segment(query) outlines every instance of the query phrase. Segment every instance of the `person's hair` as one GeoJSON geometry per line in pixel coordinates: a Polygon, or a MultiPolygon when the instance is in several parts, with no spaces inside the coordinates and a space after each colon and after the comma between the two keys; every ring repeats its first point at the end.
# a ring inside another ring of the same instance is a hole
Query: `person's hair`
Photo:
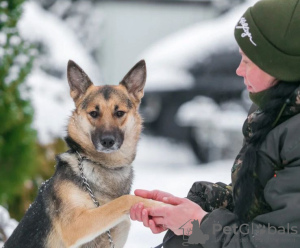
{"type": "Polygon", "coordinates": [[[270,89],[268,103],[261,107],[263,114],[261,118],[256,122],[252,124],[253,135],[250,138],[243,159],[242,165],[238,173],[237,179],[233,189],[233,193],[235,205],[234,213],[236,214],[240,222],[243,223],[250,221],[249,216],[249,212],[254,203],[254,200],[258,193],[255,184],[256,180],[253,175],[257,172],[258,153],[260,146],[263,142],[268,134],[274,127],[274,123],[279,124],[277,118],[287,100],[288,100],[300,83],[295,83],[280,81],[270,89]]]}

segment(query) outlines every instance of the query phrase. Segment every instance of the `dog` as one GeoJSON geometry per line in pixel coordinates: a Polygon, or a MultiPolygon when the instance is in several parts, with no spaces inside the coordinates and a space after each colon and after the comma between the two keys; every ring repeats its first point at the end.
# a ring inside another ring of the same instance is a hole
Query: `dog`
{"type": "Polygon", "coordinates": [[[128,215],[130,209],[135,203],[143,202],[146,207],[154,207],[162,203],[129,195],[133,178],[133,170],[131,165],[136,155],[136,148],[142,128],[142,120],[138,110],[143,94],[146,78],[146,65],[144,60],[140,61],[129,71],[118,85],[95,86],[85,72],[74,62],[69,60],[67,70],[67,76],[70,88],[70,94],[74,101],[76,107],[69,120],[67,128],[67,136],[65,140],[70,149],[56,157],[57,163],[54,175],[42,185],[34,202],[29,208],[17,227],[5,244],[4,248],[48,248],[83,247],[120,248],[124,246],[129,231],[130,223],[128,215]]]}

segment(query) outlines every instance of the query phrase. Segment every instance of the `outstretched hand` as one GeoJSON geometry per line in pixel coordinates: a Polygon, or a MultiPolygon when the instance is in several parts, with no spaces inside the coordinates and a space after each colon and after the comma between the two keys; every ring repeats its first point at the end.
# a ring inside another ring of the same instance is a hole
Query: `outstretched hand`
{"type": "Polygon", "coordinates": [[[197,219],[200,223],[202,219],[207,213],[200,206],[189,200],[185,198],[176,197],[171,194],[162,191],[156,190],[152,191],[142,190],[136,190],[135,193],[136,195],[144,198],[151,199],[167,203],[167,205],[145,209],[142,203],[135,204],[130,211],[130,215],[131,219],[143,222],[144,226],[149,227],[153,233],[160,233],[168,229],[172,230],[176,235],[182,235],[182,230],[178,229],[184,224],[191,219],[197,219]]]}
{"type": "Polygon", "coordinates": [[[164,197],[169,197],[174,196],[171,194],[163,191],[157,190],[150,191],[141,189],[138,189],[134,191],[135,195],[138,196],[145,198],[154,200],[162,202],[164,197]]]}

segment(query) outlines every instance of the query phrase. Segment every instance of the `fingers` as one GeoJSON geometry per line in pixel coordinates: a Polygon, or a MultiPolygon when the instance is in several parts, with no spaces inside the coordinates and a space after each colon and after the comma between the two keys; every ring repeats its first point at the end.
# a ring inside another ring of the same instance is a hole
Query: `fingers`
{"type": "Polygon", "coordinates": [[[141,189],[138,189],[134,191],[135,195],[138,196],[149,199],[157,200],[158,201],[162,201],[163,197],[168,197],[173,196],[172,194],[158,190],[154,190],[150,191],[141,189]]]}
{"type": "Polygon", "coordinates": [[[166,227],[165,219],[162,217],[152,217],[152,219],[156,225],[161,225],[166,227]]]}
{"type": "MultiPolygon", "coordinates": [[[[142,203],[137,203],[139,204],[135,204],[130,210],[130,219],[142,222],[145,227],[150,227],[149,220],[150,222],[148,211],[147,209],[144,209],[144,207],[142,203]]],[[[155,232],[158,232],[159,229],[155,227],[153,227],[155,232]]],[[[159,220],[157,221],[160,223],[163,221],[159,220]]]]}
{"type": "Polygon", "coordinates": [[[160,233],[166,230],[167,230],[167,228],[164,224],[164,219],[161,217],[154,217],[152,220],[149,216],[149,210],[151,209],[144,209],[144,207],[143,203],[137,203],[139,204],[135,204],[130,210],[130,217],[132,220],[136,220],[142,222],[145,227],[149,227],[154,234],[160,233]]]}
{"type": "Polygon", "coordinates": [[[130,218],[133,220],[142,221],[142,211],[144,208],[144,207],[143,203],[138,203],[131,207],[130,212],[130,218]]]}
{"type": "Polygon", "coordinates": [[[153,199],[152,196],[153,198],[153,194],[152,191],[144,190],[142,189],[138,189],[134,191],[134,194],[137,196],[144,197],[142,198],[153,199]]]}
{"type": "Polygon", "coordinates": [[[164,217],[166,214],[167,209],[164,207],[155,207],[147,209],[148,210],[148,214],[151,216],[156,217],[164,217]]]}
{"type": "Polygon", "coordinates": [[[168,197],[165,197],[162,199],[164,203],[167,203],[173,205],[178,205],[184,202],[186,200],[183,198],[172,196],[168,197]]]}
{"type": "Polygon", "coordinates": [[[135,217],[136,209],[136,205],[138,204],[135,204],[135,205],[131,207],[130,212],[130,217],[132,220],[136,220],[136,215],[135,217]]]}
{"type": "Polygon", "coordinates": [[[151,229],[152,233],[157,234],[167,230],[167,228],[161,225],[156,225],[154,221],[151,219],[149,221],[149,228],[151,229]]]}
{"type": "Polygon", "coordinates": [[[149,217],[148,213],[146,209],[143,209],[142,212],[142,220],[143,224],[145,227],[149,227],[149,217]]]}

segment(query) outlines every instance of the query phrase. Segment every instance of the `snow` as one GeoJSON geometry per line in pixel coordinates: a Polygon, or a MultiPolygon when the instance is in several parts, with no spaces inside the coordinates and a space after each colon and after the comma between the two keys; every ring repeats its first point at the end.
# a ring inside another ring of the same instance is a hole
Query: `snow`
{"type": "Polygon", "coordinates": [[[15,36],[15,35],[11,37],[10,40],[9,39],[11,45],[14,46],[18,46],[21,42],[21,38],[19,36],[15,36]]]}
{"type": "Polygon", "coordinates": [[[0,22],[6,22],[8,20],[8,16],[5,14],[0,14],[0,22]]]}
{"type": "MultiPolygon", "coordinates": [[[[135,189],[143,189],[152,190],[157,189],[168,192],[180,197],[186,197],[190,188],[195,181],[200,181],[223,182],[229,184],[231,181],[231,175],[230,171],[233,160],[216,161],[211,163],[198,165],[195,157],[191,150],[186,144],[174,142],[170,140],[162,138],[156,138],[143,135],[138,145],[138,149],[137,156],[133,164],[135,173],[134,182],[132,188],[132,194],[135,189]]],[[[164,233],[154,235],[149,229],[144,227],[142,223],[133,221],[125,248],[130,248],[153,247],[161,243],[164,233]]],[[[3,214],[5,218],[1,219],[1,205],[0,207],[0,223],[4,227],[7,234],[11,234],[17,223],[13,220],[9,220],[11,224],[8,224],[8,219],[7,214],[3,214]]]]}
{"type": "Polygon", "coordinates": [[[68,119],[71,114],[71,111],[75,108],[72,100],[70,96],[68,83],[66,81],[62,84],[61,80],[53,77],[49,77],[45,72],[39,69],[35,69],[34,73],[30,75],[27,85],[31,88],[30,94],[32,97],[32,103],[35,109],[34,122],[33,126],[38,132],[39,141],[45,144],[49,142],[56,137],[65,137],[66,133],[66,128],[68,119]]]}
{"type": "Polygon", "coordinates": [[[5,45],[7,41],[7,37],[5,33],[1,32],[0,33],[0,46],[4,46],[5,45]]]}
{"type": "MultiPolygon", "coordinates": [[[[68,58],[76,60],[92,79],[99,83],[101,79],[99,69],[84,47],[80,44],[72,31],[67,25],[52,14],[43,10],[34,2],[26,2],[23,16],[19,25],[21,35],[32,42],[41,43],[46,47],[47,55],[38,58],[34,68],[27,80],[27,86],[31,88],[30,94],[35,111],[34,127],[38,130],[38,138],[41,143],[48,143],[55,137],[65,137],[65,127],[74,105],[69,95],[69,88],[65,74],[68,58]],[[43,67],[56,69],[64,73],[62,79],[44,72],[43,67]]],[[[190,148],[185,144],[161,138],[142,136],[134,164],[135,178],[132,189],[160,189],[184,198],[194,181],[230,182],[230,171],[233,159],[229,160],[216,161],[212,163],[197,165],[197,161],[190,148]]],[[[245,7],[237,8],[231,14],[205,24],[198,24],[192,27],[172,36],[157,44],[145,54],[148,67],[148,90],[152,82],[158,82],[162,77],[165,83],[162,87],[190,87],[194,83],[192,77],[185,69],[196,61],[203,60],[207,54],[217,51],[219,45],[231,47],[233,36],[231,31],[245,7]]],[[[157,246],[161,241],[164,234],[154,235],[140,223],[133,222],[126,248],[135,248],[157,246]]],[[[9,235],[12,229],[9,224],[6,231],[9,235]]],[[[0,43],[6,42],[2,37],[0,32],[0,43]]],[[[196,116],[184,117],[191,121],[196,116]]],[[[153,84],[153,88],[160,86],[153,84]]],[[[254,1],[248,1],[248,5],[254,1]]],[[[20,57],[20,61],[25,58],[20,57]]]]}
{"type": "Polygon", "coordinates": [[[191,127],[193,134],[196,138],[197,142],[201,140],[202,147],[208,147],[208,155],[210,161],[232,157],[236,155],[240,149],[243,139],[241,132],[242,127],[247,115],[247,113],[240,103],[232,101],[224,102],[223,104],[219,105],[212,99],[202,96],[198,96],[191,100],[181,105],[176,115],[177,125],[191,127]]]}
{"type": "Polygon", "coordinates": [[[257,0],[248,0],[243,4],[239,5],[221,16],[212,20],[196,24],[184,30],[178,32],[158,42],[144,52],[140,57],[145,59],[147,63],[148,78],[146,88],[148,91],[155,90],[164,90],[177,87],[180,89],[183,88],[189,88],[193,82],[192,80],[186,80],[186,78],[190,78],[188,70],[191,66],[204,60],[210,55],[224,49],[238,49],[234,39],[233,32],[235,26],[238,20],[249,6],[254,4],[257,0]],[[171,78],[166,77],[165,70],[170,77],[171,78]],[[175,84],[173,80],[174,76],[176,79],[175,84]]]}
{"type": "MultiPolygon", "coordinates": [[[[45,46],[46,54],[38,56],[33,70],[25,82],[31,89],[29,96],[32,100],[35,114],[33,127],[37,129],[39,142],[45,144],[50,142],[56,137],[64,137],[67,118],[70,115],[74,105],[70,97],[66,75],[67,63],[70,58],[79,64],[95,84],[101,83],[101,76],[99,68],[84,46],[79,42],[76,36],[70,28],[62,21],[54,15],[44,10],[35,2],[24,2],[24,13],[18,25],[22,37],[31,42],[45,46]],[[45,72],[48,70],[57,71],[62,73],[62,78],[45,72]]],[[[23,95],[28,97],[28,93],[24,91],[23,95]]]]}
{"type": "Polygon", "coordinates": [[[147,60],[146,58],[147,68],[147,77],[146,90],[149,90],[147,91],[158,89],[163,90],[186,89],[191,88],[194,84],[195,81],[193,77],[189,72],[184,70],[183,68],[181,69],[175,68],[171,66],[168,65],[161,67],[158,66],[156,67],[153,66],[153,72],[152,70],[152,66],[151,61],[147,60]],[[149,72],[150,69],[150,74],[149,72]]]}
{"type": "Polygon", "coordinates": [[[236,103],[232,102],[229,109],[222,109],[222,106],[220,106],[212,99],[208,97],[202,96],[198,96],[191,100],[187,102],[180,106],[177,113],[176,117],[176,121],[182,126],[192,126],[199,127],[208,126],[217,128],[218,127],[224,130],[231,130],[239,132],[242,125],[243,124],[247,114],[243,107],[236,103]]]}
{"type": "MultiPolygon", "coordinates": [[[[5,207],[0,206],[0,229],[2,229],[7,238],[8,237],[9,237],[18,224],[19,223],[15,220],[10,218],[8,211],[4,208],[5,207]]],[[[0,238],[0,246],[1,248],[3,244],[0,238]]]]}
{"type": "Polygon", "coordinates": [[[99,69],[94,61],[77,39],[76,36],[68,26],[62,21],[52,14],[44,10],[35,2],[29,1],[24,4],[24,12],[18,26],[20,30],[20,34],[26,39],[33,42],[39,42],[45,45],[48,50],[48,55],[43,62],[50,63],[51,67],[60,69],[63,68],[63,72],[66,72],[66,68],[68,60],[71,59],[78,62],[82,68],[86,71],[90,78],[99,83],[101,79],[101,75],[99,73],[99,69]]]}
{"type": "MultiPolygon", "coordinates": [[[[27,40],[37,43],[42,43],[47,49],[47,54],[38,58],[34,69],[27,79],[27,83],[32,90],[31,96],[36,114],[34,121],[34,127],[37,128],[39,141],[42,143],[48,143],[55,137],[61,137],[65,135],[66,116],[70,114],[73,107],[70,99],[66,75],[66,71],[67,61],[71,58],[78,62],[79,64],[96,84],[102,81],[98,66],[87,52],[69,26],[54,15],[45,11],[35,2],[26,2],[24,5],[24,13],[19,23],[20,34],[27,40]],[[63,77],[59,78],[50,74],[42,73],[44,68],[53,70],[57,70],[63,73],[63,77]],[[55,99],[59,99],[59,101],[52,101],[55,99]]],[[[144,54],[147,62],[148,77],[146,86],[146,90],[161,88],[167,89],[183,88],[187,88],[192,86],[194,82],[193,78],[186,68],[192,64],[199,60],[203,60],[207,54],[217,51],[219,45],[230,47],[234,45],[234,39],[231,30],[241,14],[246,9],[245,5],[234,9],[223,16],[212,21],[201,23],[171,36],[155,45],[144,54]]],[[[253,3],[253,0],[249,0],[246,5],[253,3]]],[[[4,42],[0,35],[0,41],[4,42]]]]}
{"type": "Polygon", "coordinates": [[[3,0],[0,4],[0,7],[3,8],[3,9],[8,7],[8,2],[4,1],[3,0]]]}

